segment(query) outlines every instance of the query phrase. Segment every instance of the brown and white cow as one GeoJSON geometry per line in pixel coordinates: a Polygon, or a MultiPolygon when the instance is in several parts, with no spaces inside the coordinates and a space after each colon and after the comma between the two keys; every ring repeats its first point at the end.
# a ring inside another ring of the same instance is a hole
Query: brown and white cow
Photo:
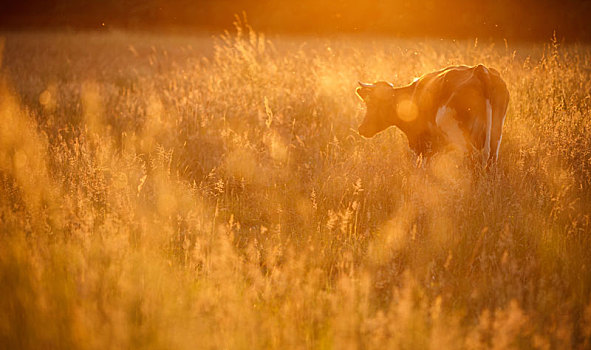
{"type": "Polygon", "coordinates": [[[406,134],[411,149],[418,155],[429,156],[453,144],[465,152],[479,151],[484,164],[494,163],[497,159],[502,136],[502,129],[509,100],[509,93],[505,84],[496,70],[480,65],[472,67],[466,66],[453,66],[427,74],[415,80],[409,85],[397,88],[386,82],[377,82],[373,84],[358,83],[362,86],[357,89],[357,94],[365,102],[367,109],[366,115],[358,130],[360,135],[369,138],[393,125],[406,134]]]}

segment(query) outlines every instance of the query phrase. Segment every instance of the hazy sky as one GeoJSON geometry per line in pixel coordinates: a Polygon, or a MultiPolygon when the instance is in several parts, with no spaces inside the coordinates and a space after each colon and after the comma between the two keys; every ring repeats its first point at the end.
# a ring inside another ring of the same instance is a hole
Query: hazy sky
{"type": "Polygon", "coordinates": [[[443,1],[383,0],[364,1],[354,0],[323,1],[319,0],[280,1],[276,0],[205,0],[199,1],[177,0],[89,0],[85,1],[65,0],[48,0],[14,1],[0,0],[0,26],[6,28],[39,27],[61,27],[93,29],[123,28],[157,30],[217,30],[230,28],[235,13],[246,12],[250,22],[256,29],[271,32],[290,32],[314,34],[342,32],[347,33],[378,33],[403,36],[464,37],[488,37],[526,39],[548,39],[556,29],[559,37],[570,39],[591,39],[591,25],[587,22],[591,15],[591,1],[573,0],[554,1],[548,0],[511,1],[507,0],[490,1],[456,0],[443,1]]]}

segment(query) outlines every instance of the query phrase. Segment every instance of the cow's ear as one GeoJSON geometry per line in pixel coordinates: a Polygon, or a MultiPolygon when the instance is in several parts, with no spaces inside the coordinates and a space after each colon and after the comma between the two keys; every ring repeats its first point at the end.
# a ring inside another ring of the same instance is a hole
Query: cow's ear
{"type": "Polygon", "coordinates": [[[366,101],[367,98],[374,88],[374,84],[370,84],[366,83],[358,82],[359,86],[356,90],[357,95],[363,100],[366,101]]]}
{"type": "Polygon", "coordinates": [[[356,89],[356,93],[358,97],[365,101],[366,99],[369,95],[371,91],[371,88],[367,87],[359,87],[356,89]]]}

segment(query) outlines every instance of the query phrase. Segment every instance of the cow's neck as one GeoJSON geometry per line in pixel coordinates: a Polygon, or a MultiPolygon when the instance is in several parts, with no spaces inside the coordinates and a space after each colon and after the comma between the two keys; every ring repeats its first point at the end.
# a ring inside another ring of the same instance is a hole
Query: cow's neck
{"type": "MultiPolygon", "coordinates": [[[[415,119],[411,121],[407,121],[399,117],[397,111],[397,103],[395,103],[391,123],[405,133],[409,139],[414,138],[422,133],[423,129],[422,120],[421,116],[419,114],[415,119]]],[[[411,102],[416,106],[418,106],[416,99],[415,101],[416,84],[412,84],[407,86],[398,88],[396,90],[396,96],[405,96],[405,98],[410,98],[411,102]]]]}
{"type": "MultiPolygon", "coordinates": [[[[407,137],[410,147],[418,154],[429,154],[433,152],[437,146],[436,136],[431,134],[428,122],[423,114],[425,110],[417,110],[418,114],[415,119],[411,121],[407,121],[401,118],[397,114],[397,108],[395,102],[393,117],[391,121],[393,125],[400,129],[407,137]]],[[[419,106],[417,90],[417,84],[413,84],[403,87],[397,89],[397,96],[407,96],[415,106],[419,106]]]]}

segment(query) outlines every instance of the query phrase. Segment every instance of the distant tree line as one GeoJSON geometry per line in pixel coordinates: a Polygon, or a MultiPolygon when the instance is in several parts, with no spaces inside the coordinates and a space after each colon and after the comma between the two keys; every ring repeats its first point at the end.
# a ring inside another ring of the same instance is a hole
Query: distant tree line
{"type": "Polygon", "coordinates": [[[27,28],[66,27],[75,29],[112,28],[151,30],[178,30],[183,31],[228,29],[231,25],[234,14],[245,12],[254,28],[267,32],[280,32],[310,34],[337,33],[376,33],[401,36],[422,36],[467,38],[484,37],[520,39],[547,39],[555,31],[562,37],[574,40],[591,40],[591,0],[525,0],[521,1],[501,0],[451,0],[447,1],[379,0],[368,1],[352,0],[321,1],[317,0],[282,1],[278,0],[203,0],[199,1],[179,0],[32,0],[25,1],[0,0],[0,28],[27,28]]]}

